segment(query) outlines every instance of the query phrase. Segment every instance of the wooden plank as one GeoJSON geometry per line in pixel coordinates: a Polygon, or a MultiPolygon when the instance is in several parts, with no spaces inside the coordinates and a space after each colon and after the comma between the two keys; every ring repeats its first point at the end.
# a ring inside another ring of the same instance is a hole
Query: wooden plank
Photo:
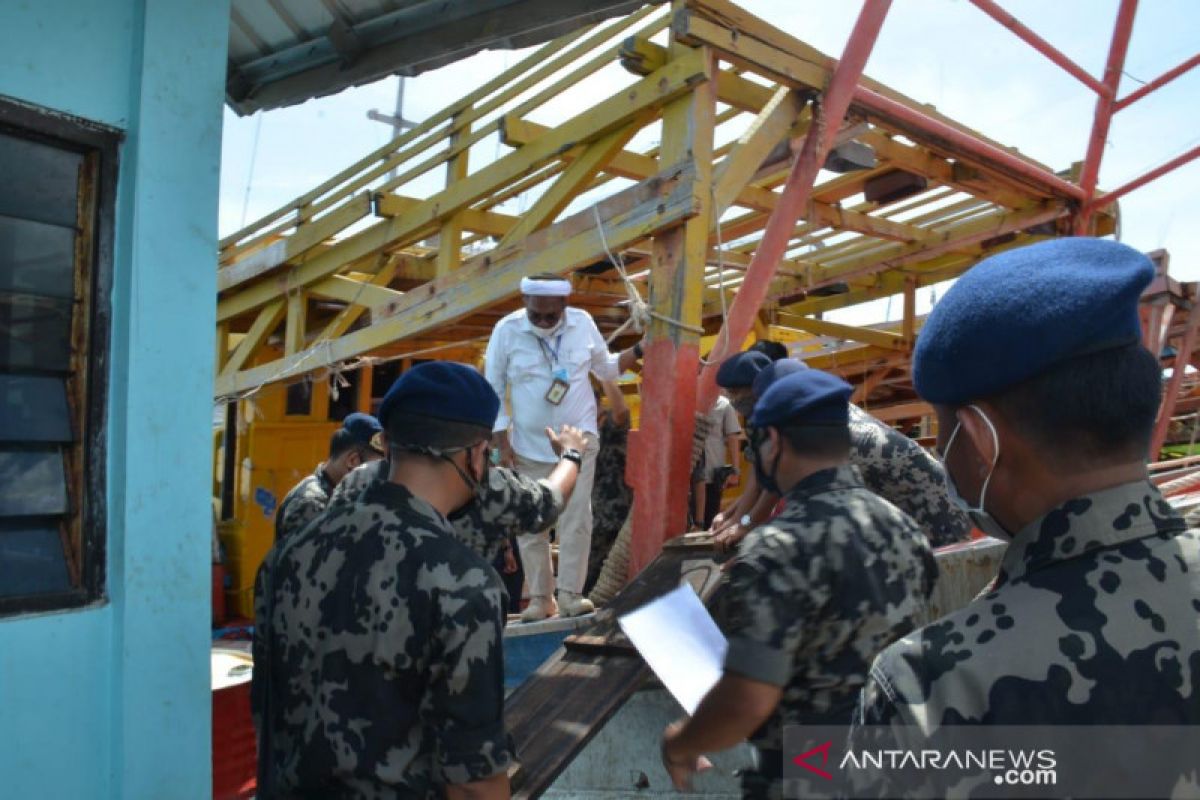
{"type": "Polygon", "coordinates": [[[550,224],[575,197],[617,153],[621,152],[625,146],[656,114],[642,114],[626,125],[608,134],[589,145],[521,217],[515,226],[510,229],[498,245],[502,247],[513,243],[550,224]]]}
{"type": "Polygon", "coordinates": [[[283,299],[278,299],[271,302],[259,312],[250,328],[227,361],[220,375],[218,382],[237,373],[279,323],[285,312],[285,303],[283,299]]]}
{"type": "MultiPolygon", "coordinates": [[[[317,342],[330,341],[338,338],[350,328],[367,309],[363,306],[352,304],[340,312],[326,327],[313,343],[315,347],[317,342]]],[[[370,281],[371,286],[385,287],[393,278],[402,260],[392,256],[370,281]]]]}
{"type": "MultiPolygon", "coordinates": [[[[447,274],[461,265],[461,240],[463,231],[462,210],[445,219],[438,233],[439,238],[435,272],[439,276],[447,274]]],[[[469,150],[464,150],[448,160],[446,167],[446,190],[467,178],[469,150]]],[[[451,135],[450,143],[452,147],[470,135],[469,123],[451,135]]]]}
{"type": "Polygon", "coordinates": [[[909,350],[902,337],[890,332],[845,325],[811,317],[794,317],[790,322],[791,326],[819,335],[869,344],[881,348],[900,351],[909,350]]]}
{"type": "Polygon", "coordinates": [[[405,293],[370,282],[361,281],[339,275],[335,275],[312,286],[310,291],[313,294],[368,308],[396,303],[404,297],[405,293]]]}
{"type": "MultiPolygon", "coordinates": [[[[640,658],[625,652],[560,648],[527,680],[508,697],[505,704],[506,723],[521,760],[509,773],[514,800],[525,800],[540,796],[603,726],[643,683],[650,673],[640,658]]],[[[722,572],[711,547],[689,548],[665,551],[624,588],[606,609],[596,614],[593,626],[575,636],[585,641],[620,642],[617,617],[633,610],[689,581],[707,603],[712,601],[720,585],[722,572]]]]}
{"type": "Polygon", "coordinates": [[[304,349],[307,324],[307,296],[303,290],[294,290],[287,297],[284,344],[285,355],[292,355],[304,349]]]}
{"type": "Polygon", "coordinates": [[[806,104],[799,94],[786,87],[779,87],[747,129],[738,139],[733,149],[718,166],[713,174],[715,203],[714,216],[718,217],[729,208],[749,183],[764,159],[792,128],[806,104]]]}
{"type": "Polygon", "coordinates": [[[371,199],[369,193],[363,193],[350,200],[347,204],[322,218],[298,226],[292,235],[278,240],[265,248],[218,269],[217,280],[217,292],[223,292],[268,273],[286,262],[295,258],[327,240],[350,225],[368,216],[371,212],[371,199]]]}
{"type": "MultiPolygon", "coordinates": [[[[562,273],[598,260],[605,256],[590,208],[526,238],[520,245],[492,251],[474,258],[452,274],[408,292],[392,316],[376,320],[371,326],[312,347],[304,353],[217,379],[215,395],[227,396],[269,380],[280,380],[375,350],[383,345],[421,334],[460,319],[477,310],[516,295],[520,276],[544,272],[562,273]],[[319,345],[321,353],[312,353],[319,345]]],[[[698,213],[694,172],[676,170],[625,190],[597,205],[611,249],[619,249],[646,238],[698,213]]]]}
{"type": "MultiPolygon", "coordinates": [[[[400,245],[432,230],[440,220],[495,192],[498,188],[528,174],[569,145],[598,138],[621,126],[648,108],[659,107],[684,94],[707,77],[706,67],[698,56],[692,55],[674,60],[657,72],[580,114],[527,146],[494,162],[463,181],[429,198],[416,207],[395,218],[381,222],[340,242],[328,251],[294,267],[289,277],[290,286],[306,286],[337,272],[345,264],[387,246],[400,245]]],[[[231,318],[269,302],[278,292],[275,286],[268,282],[250,286],[218,303],[218,321],[231,318]]]]}

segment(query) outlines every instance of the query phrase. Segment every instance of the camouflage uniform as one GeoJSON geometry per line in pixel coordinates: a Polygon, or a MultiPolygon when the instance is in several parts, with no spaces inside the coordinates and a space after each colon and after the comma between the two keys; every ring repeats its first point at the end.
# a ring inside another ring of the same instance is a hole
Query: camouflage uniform
{"type": "MultiPolygon", "coordinates": [[[[450,520],[455,535],[475,553],[490,561],[503,552],[505,543],[510,536],[543,530],[554,522],[564,505],[562,494],[543,481],[537,481],[502,467],[490,467],[486,483],[479,487],[476,501],[451,515],[450,520]]],[[[329,507],[353,504],[369,486],[384,479],[388,465],[385,460],[361,466],[346,476],[333,493],[329,507]]]]}
{"type": "Polygon", "coordinates": [[[919,524],[933,547],[940,547],[968,538],[972,525],[966,514],[952,504],[946,492],[943,468],[934,457],[916,442],[851,403],[849,422],[852,443],[851,462],[860,470],[866,487],[898,507],[919,524]]]}
{"type": "Polygon", "coordinates": [[[786,506],[779,516],[752,531],[740,544],[737,560],[729,572],[724,603],[729,641],[725,670],[784,688],[781,702],[764,725],[750,738],[761,754],[761,769],[743,776],[743,796],[779,798],[782,790],[782,727],[793,724],[848,724],[871,661],[884,647],[927,621],[927,602],[937,570],[926,536],[907,515],[866,489],[857,470],[849,465],[816,473],[801,481],[786,496],[786,506]]]}
{"type": "Polygon", "coordinates": [[[584,593],[589,593],[599,576],[605,559],[631,510],[633,494],[625,479],[629,422],[619,426],[613,419],[611,412],[606,412],[600,421],[600,449],[597,456],[595,478],[592,490],[593,528],[584,593]]]}
{"type": "Polygon", "coordinates": [[[1068,501],[1020,531],[1006,551],[993,589],[958,611],[900,640],[878,657],[863,692],[859,721],[870,725],[893,724],[896,737],[924,738],[943,725],[976,723],[1042,725],[1200,724],[1200,628],[1196,625],[1200,607],[1200,531],[1190,530],[1151,483],[1135,482],[1068,501]]]}
{"type": "Polygon", "coordinates": [[[333,507],[317,523],[271,550],[257,577],[252,701],[260,738],[260,780],[271,769],[270,797],[440,798],[443,785],[481,780],[506,770],[515,757],[503,723],[502,602],[500,584],[489,564],[455,538],[447,521],[432,507],[397,484],[380,481],[370,486],[360,502],[333,507]],[[273,587],[268,610],[267,585],[273,587]]]}
{"type": "Polygon", "coordinates": [[[313,473],[305,478],[289,491],[278,509],[276,516],[276,541],[281,541],[300,531],[326,509],[335,487],[326,474],[323,462],[313,473]]]}

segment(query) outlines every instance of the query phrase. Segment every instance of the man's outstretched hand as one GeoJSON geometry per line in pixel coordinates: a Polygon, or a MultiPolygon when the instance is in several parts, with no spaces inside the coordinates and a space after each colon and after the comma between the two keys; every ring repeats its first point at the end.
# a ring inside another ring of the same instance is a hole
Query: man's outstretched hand
{"type": "Polygon", "coordinates": [[[586,440],[584,432],[580,429],[569,425],[563,425],[557,435],[550,426],[546,428],[545,432],[556,455],[560,455],[564,449],[574,449],[582,453],[586,446],[586,440]]]}

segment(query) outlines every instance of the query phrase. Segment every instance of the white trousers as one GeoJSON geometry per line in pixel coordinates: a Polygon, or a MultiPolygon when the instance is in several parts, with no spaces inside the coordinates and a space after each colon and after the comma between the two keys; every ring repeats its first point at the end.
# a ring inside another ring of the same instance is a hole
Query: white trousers
{"type": "MultiPolygon", "coordinates": [[[[593,434],[587,433],[582,467],[570,498],[555,524],[559,549],[557,585],[559,589],[578,594],[582,592],[587,574],[593,524],[591,498],[599,441],[593,434]]],[[[555,593],[555,578],[552,565],[549,530],[536,533],[519,535],[517,539],[530,597],[549,597],[555,593]]],[[[536,479],[547,478],[558,464],[530,460],[517,455],[517,472],[536,479]]]]}

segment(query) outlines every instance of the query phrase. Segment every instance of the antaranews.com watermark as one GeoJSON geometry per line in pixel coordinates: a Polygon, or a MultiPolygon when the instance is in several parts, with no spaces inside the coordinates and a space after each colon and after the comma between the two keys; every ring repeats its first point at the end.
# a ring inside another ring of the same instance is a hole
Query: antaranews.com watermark
{"type": "Polygon", "coordinates": [[[790,798],[965,797],[1000,798],[1074,797],[1108,800],[1156,797],[1200,798],[1200,726],[944,726],[930,735],[912,726],[867,726],[854,729],[830,726],[790,726],[785,729],[783,758],[784,796],[790,798]]]}

